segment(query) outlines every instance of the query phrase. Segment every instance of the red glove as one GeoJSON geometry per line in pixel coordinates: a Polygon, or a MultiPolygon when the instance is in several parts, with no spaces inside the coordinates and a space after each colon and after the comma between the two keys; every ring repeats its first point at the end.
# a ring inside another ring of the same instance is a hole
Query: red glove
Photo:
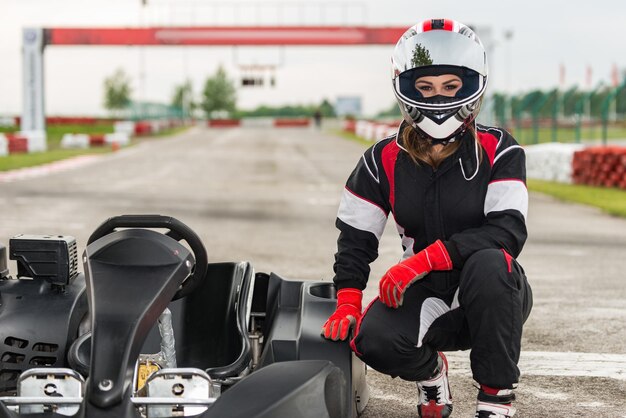
{"type": "Polygon", "coordinates": [[[437,241],[413,256],[393,266],[384,274],[379,283],[379,295],[382,302],[389,307],[396,308],[402,305],[405,290],[412,284],[434,270],[452,270],[452,262],[444,245],[439,239],[437,241]]]}
{"type": "Polygon", "coordinates": [[[355,326],[361,317],[362,303],[362,291],[355,288],[345,288],[337,291],[337,308],[322,327],[322,334],[326,339],[330,339],[334,341],[341,340],[345,340],[348,336],[351,327],[355,326]]]}

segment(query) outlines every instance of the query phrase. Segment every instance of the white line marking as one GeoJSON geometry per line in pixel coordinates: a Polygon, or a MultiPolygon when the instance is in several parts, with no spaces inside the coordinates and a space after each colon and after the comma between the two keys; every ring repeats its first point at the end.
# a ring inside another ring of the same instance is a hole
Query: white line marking
{"type": "Polygon", "coordinates": [[[42,177],[46,176],[53,173],[71,170],[83,166],[90,164],[95,161],[101,159],[102,155],[83,155],[37,166],[18,169],[2,172],[0,172],[0,183],[6,183],[24,179],[42,177]]]}
{"type": "MultiPolygon", "coordinates": [[[[526,351],[521,353],[519,365],[522,375],[557,376],[563,376],[605,377],[620,380],[626,380],[626,354],[581,353],[569,352],[538,352],[526,351]]],[[[445,353],[450,363],[450,374],[471,374],[469,355],[469,351],[445,353]]]]}

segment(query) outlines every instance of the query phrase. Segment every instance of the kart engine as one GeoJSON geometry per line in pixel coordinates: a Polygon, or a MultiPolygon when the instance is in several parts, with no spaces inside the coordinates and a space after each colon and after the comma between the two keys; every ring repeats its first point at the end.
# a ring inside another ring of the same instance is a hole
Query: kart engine
{"type": "Polygon", "coordinates": [[[26,370],[38,367],[67,367],[65,356],[69,343],[78,336],[88,312],[88,305],[85,290],[84,278],[78,274],[76,242],[73,237],[44,235],[18,235],[10,240],[10,259],[17,262],[17,278],[12,278],[8,272],[6,247],[0,244],[0,320],[2,324],[0,328],[0,394],[15,394],[18,377],[26,370]]]}

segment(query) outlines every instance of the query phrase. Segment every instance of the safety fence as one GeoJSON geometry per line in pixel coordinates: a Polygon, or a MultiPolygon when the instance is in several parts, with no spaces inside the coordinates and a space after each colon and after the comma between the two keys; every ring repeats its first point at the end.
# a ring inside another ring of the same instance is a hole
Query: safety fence
{"type": "Polygon", "coordinates": [[[626,139],[626,78],[619,84],[610,85],[600,84],[592,89],[582,89],[577,86],[567,89],[535,90],[521,94],[509,95],[498,93],[489,96],[485,104],[488,116],[494,123],[512,132],[520,143],[535,144],[542,142],[572,142],[579,143],[588,140],[601,140],[604,145],[611,139],[626,139]]]}

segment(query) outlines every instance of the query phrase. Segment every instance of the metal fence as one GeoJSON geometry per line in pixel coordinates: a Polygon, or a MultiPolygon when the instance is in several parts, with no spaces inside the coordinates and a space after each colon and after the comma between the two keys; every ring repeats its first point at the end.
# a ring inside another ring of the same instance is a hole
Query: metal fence
{"type": "Polygon", "coordinates": [[[526,144],[545,142],[601,142],[605,144],[610,140],[626,140],[626,79],[616,87],[601,85],[591,90],[584,90],[574,87],[567,90],[553,89],[548,91],[536,90],[517,95],[493,94],[485,104],[484,112],[487,112],[487,119],[513,132],[519,142],[526,144]]]}

